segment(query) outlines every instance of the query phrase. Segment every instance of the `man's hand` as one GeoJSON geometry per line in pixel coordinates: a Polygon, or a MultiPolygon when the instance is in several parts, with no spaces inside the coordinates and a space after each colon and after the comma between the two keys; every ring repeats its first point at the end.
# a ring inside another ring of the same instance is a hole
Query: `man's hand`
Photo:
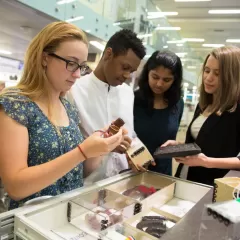
{"type": "Polygon", "coordinates": [[[113,152],[120,153],[120,154],[124,154],[131,145],[132,140],[126,135],[124,135],[124,138],[120,145],[113,150],[113,152]]]}
{"type": "Polygon", "coordinates": [[[131,160],[127,155],[126,153],[126,157],[129,165],[129,169],[130,167],[132,171],[136,173],[137,172],[145,172],[147,171],[150,164],[154,166],[156,165],[155,161],[150,161],[145,164],[142,166],[137,164],[138,170],[131,160]]]}

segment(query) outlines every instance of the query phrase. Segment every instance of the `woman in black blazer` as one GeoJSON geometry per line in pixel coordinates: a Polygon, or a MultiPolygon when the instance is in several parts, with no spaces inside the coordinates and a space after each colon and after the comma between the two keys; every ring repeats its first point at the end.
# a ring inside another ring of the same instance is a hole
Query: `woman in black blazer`
{"type": "MultiPolygon", "coordinates": [[[[240,162],[237,156],[240,151],[240,105],[238,104],[240,93],[240,49],[236,47],[222,47],[212,51],[207,57],[203,65],[202,82],[200,89],[200,98],[192,121],[187,131],[186,138],[186,143],[196,142],[200,146],[202,153],[194,156],[190,156],[182,158],[176,158],[176,161],[180,163],[177,170],[176,177],[185,177],[189,180],[206,184],[213,185],[215,178],[221,178],[231,169],[240,169],[240,162]],[[188,172],[186,168],[189,165],[188,172]]],[[[179,144],[176,141],[168,140],[163,146],[179,144]]]]}

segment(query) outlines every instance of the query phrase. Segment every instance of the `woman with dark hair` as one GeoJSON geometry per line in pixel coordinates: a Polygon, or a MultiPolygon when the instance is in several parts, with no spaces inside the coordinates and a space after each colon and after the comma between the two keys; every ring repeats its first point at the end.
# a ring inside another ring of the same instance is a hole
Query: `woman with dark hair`
{"type": "MultiPolygon", "coordinates": [[[[144,143],[151,153],[153,154],[157,147],[161,146],[166,140],[170,139],[175,140],[176,136],[182,116],[184,103],[181,97],[182,71],[182,66],[180,58],[175,54],[169,51],[155,51],[148,60],[143,69],[139,79],[139,89],[135,92],[134,111],[134,125],[135,131],[140,140],[144,143]]],[[[154,166],[149,166],[149,170],[169,175],[172,174],[172,158],[167,158],[165,159],[155,159],[156,165],[154,166]]]]}

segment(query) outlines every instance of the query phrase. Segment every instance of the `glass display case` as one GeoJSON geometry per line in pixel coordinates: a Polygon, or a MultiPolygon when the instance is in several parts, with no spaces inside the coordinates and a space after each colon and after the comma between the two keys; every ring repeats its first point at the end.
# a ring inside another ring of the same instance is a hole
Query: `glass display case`
{"type": "Polygon", "coordinates": [[[184,218],[185,215],[211,188],[207,186],[151,172],[139,173],[141,174],[127,173],[113,177],[97,183],[93,186],[79,189],[73,192],[63,194],[56,198],[50,199],[43,203],[35,206],[30,206],[19,213],[15,217],[15,227],[14,234],[18,239],[35,240],[58,240],[62,239],[69,240],[87,239],[126,240],[130,235],[133,239],[144,240],[157,239],[170,229],[175,227],[180,219],[184,218]]]}

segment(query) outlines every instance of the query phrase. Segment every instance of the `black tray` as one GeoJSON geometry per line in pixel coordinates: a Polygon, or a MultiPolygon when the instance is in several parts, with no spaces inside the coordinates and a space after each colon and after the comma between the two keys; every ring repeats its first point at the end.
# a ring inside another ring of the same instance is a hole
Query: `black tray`
{"type": "Polygon", "coordinates": [[[181,144],[157,148],[153,155],[154,158],[158,158],[173,157],[184,157],[201,153],[201,148],[195,143],[189,143],[187,144],[181,144]]]}

